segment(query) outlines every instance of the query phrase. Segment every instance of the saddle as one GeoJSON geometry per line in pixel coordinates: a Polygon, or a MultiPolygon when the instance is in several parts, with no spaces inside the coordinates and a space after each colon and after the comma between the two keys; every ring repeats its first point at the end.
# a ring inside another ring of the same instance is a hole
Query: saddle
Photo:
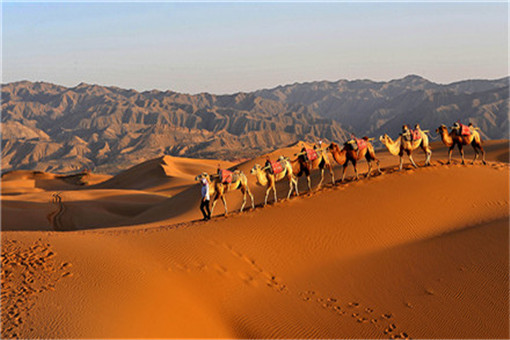
{"type": "Polygon", "coordinates": [[[308,161],[312,161],[317,159],[318,157],[316,150],[312,149],[306,149],[306,156],[308,161]]]}
{"type": "Polygon", "coordinates": [[[365,140],[363,139],[354,138],[344,143],[344,146],[354,151],[362,150],[366,148],[367,148],[367,144],[365,140]]]}
{"type": "Polygon", "coordinates": [[[283,167],[281,163],[278,161],[270,161],[271,165],[272,173],[275,174],[281,173],[283,171],[283,167]]]}
{"type": "Polygon", "coordinates": [[[422,134],[420,130],[416,129],[417,130],[411,130],[412,140],[415,141],[420,140],[422,138],[422,134]]]}
{"type": "Polygon", "coordinates": [[[233,178],[233,172],[232,172],[228,170],[220,170],[219,176],[222,184],[229,184],[232,182],[233,178]]]}
{"type": "Polygon", "coordinates": [[[469,136],[471,135],[471,131],[470,127],[462,124],[460,124],[460,134],[463,136],[469,136]]]}
{"type": "Polygon", "coordinates": [[[357,139],[356,137],[356,143],[359,150],[363,150],[363,149],[367,148],[367,141],[366,143],[365,139],[357,139]]]}

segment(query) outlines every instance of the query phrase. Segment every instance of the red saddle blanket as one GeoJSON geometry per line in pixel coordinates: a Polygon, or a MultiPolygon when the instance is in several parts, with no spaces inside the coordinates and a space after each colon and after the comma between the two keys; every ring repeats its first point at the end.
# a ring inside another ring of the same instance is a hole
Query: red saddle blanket
{"type": "Polygon", "coordinates": [[[227,170],[220,170],[220,175],[221,183],[230,183],[232,182],[232,178],[233,174],[231,171],[227,170]]]}
{"type": "Polygon", "coordinates": [[[318,158],[317,152],[313,149],[306,149],[307,157],[309,161],[312,161],[318,158]]]}
{"type": "Polygon", "coordinates": [[[271,165],[273,172],[273,174],[277,174],[282,172],[283,171],[283,167],[281,163],[278,161],[271,161],[271,165]]]}
{"type": "Polygon", "coordinates": [[[460,131],[461,129],[461,135],[464,136],[469,136],[471,135],[471,131],[468,125],[467,127],[466,125],[460,124],[461,128],[460,131]]]}
{"type": "Polygon", "coordinates": [[[367,146],[367,142],[363,139],[356,139],[357,145],[358,146],[358,150],[362,150],[366,148],[367,146]]]}
{"type": "Polygon", "coordinates": [[[411,131],[413,140],[418,140],[422,138],[422,135],[420,130],[413,130],[411,131]]]}

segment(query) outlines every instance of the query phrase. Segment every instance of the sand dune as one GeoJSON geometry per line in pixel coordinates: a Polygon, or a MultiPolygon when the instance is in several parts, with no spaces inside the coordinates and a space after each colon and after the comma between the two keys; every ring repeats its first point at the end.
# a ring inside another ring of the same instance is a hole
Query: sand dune
{"type": "MultiPolygon", "coordinates": [[[[25,222],[13,231],[2,231],[2,337],[97,338],[389,338],[402,337],[425,338],[508,338],[508,272],[509,164],[500,161],[508,152],[508,141],[487,143],[489,165],[445,165],[446,149],[435,143],[432,167],[395,171],[398,159],[385,152],[378,152],[384,171],[383,175],[332,186],[262,208],[215,218],[209,222],[198,222],[199,186],[193,184],[169,198],[158,191],[165,176],[189,180],[195,170],[204,169],[196,161],[158,173],[147,163],[102,187],[61,191],[63,208],[59,202],[51,203],[52,191],[2,196],[2,217],[14,226],[16,216],[25,222]],[[101,229],[60,232],[23,232],[42,221],[47,212],[58,222],[53,227],[84,229],[101,227],[96,221],[104,221],[101,229]],[[21,217],[20,201],[31,205],[31,213],[21,217]]],[[[247,174],[255,162],[263,163],[265,156],[236,165],[247,174]]],[[[239,208],[241,198],[238,192],[227,197],[232,211],[239,208]]],[[[293,155],[300,145],[273,152],[272,156],[293,155]]],[[[262,201],[263,189],[251,182],[258,205],[262,201]]],[[[287,182],[279,183],[279,198],[285,195],[287,182]]],[[[312,178],[314,185],[319,181],[316,172],[312,178]]],[[[415,158],[423,165],[423,155],[415,158]]],[[[367,171],[363,163],[359,172],[367,171]]]]}
{"type": "Polygon", "coordinates": [[[140,164],[129,169],[100,184],[96,185],[95,188],[121,189],[130,189],[145,190],[170,195],[174,195],[191,184],[194,184],[194,177],[201,172],[215,173],[219,163],[222,168],[230,168],[234,164],[230,162],[215,160],[199,160],[181,157],[164,156],[140,164]]]}

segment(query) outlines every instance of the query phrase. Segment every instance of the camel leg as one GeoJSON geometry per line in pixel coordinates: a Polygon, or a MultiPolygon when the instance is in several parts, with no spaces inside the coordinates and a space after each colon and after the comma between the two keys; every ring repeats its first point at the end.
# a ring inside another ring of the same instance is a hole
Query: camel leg
{"type": "Polygon", "coordinates": [[[276,186],[274,182],[273,184],[274,199],[274,203],[278,202],[277,201],[277,197],[276,186]]]}
{"type": "Polygon", "coordinates": [[[375,163],[376,162],[379,174],[382,174],[382,172],[380,168],[380,161],[377,159],[375,159],[375,163]]]}
{"type": "Polygon", "coordinates": [[[335,186],[335,179],[334,175],[333,166],[331,165],[329,165],[329,170],[330,172],[332,185],[335,186]]]}
{"type": "Polygon", "coordinates": [[[309,175],[305,178],[307,178],[307,183],[309,191],[310,193],[312,189],[311,186],[311,180],[309,175]]]}
{"type": "Polygon", "coordinates": [[[356,179],[356,180],[360,180],[359,179],[357,168],[357,162],[354,160],[351,161],[354,168],[356,179]]]}
{"type": "Polygon", "coordinates": [[[400,158],[399,171],[401,171],[403,167],[403,157],[401,154],[400,158]]]}
{"type": "Polygon", "coordinates": [[[463,147],[459,142],[458,147],[461,157],[461,164],[464,165],[465,165],[465,163],[464,154],[463,147]]]}
{"type": "Polygon", "coordinates": [[[410,154],[408,155],[410,162],[411,160],[412,165],[416,168],[418,167],[414,161],[412,157],[412,154],[410,154]]]}
{"type": "Polygon", "coordinates": [[[247,185],[246,190],[251,199],[252,207],[252,209],[255,209],[254,200],[254,198],[250,190],[249,191],[249,187],[247,185]]]}
{"type": "Polygon", "coordinates": [[[267,186],[269,187],[266,190],[265,198],[264,202],[264,206],[267,205],[268,196],[271,190],[271,186],[267,186]]]}
{"type": "Polygon", "coordinates": [[[225,212],[225,216],[227,216],[228,212],[226,200],[225,195],[221,195],[223,196],[221,198],[224,206],[225,212]]]}
{"type": "Polygon", "coordinates": [[[345,177],[346,171],[347,165],[348,167],[348,162],[346,161],[347,162],[343,165],[342,172],[342,177],[340,182],[343,182],[345,177]]]}
{"type": "Polygon", "coordinates": [[[426,166],[430,165],[431,151],[430,153],[428,149],[426,148],[428,147],[423,146],[423,143],[422,145],[422,149],[425,154],[426,157],[425,162],[425,166],[426,166]]]}
{"type": "Polygon", "coordinates": [[[241,189],[243,194],[243,202],[241,208],[240,207],[240,212],[242,212],[246,203],[246,189],[242,188],[244,189],[241,189]]]}
{"type": "Polygon", "coordinates": [[[324,178],[324,168],[321,168],[321,178],[319,183],[317,187],[318,188],[320,189],[322,185],[324,178]]]}
{"type": "Polygon", "coordinates": [[[482,146],[480,145],[479,147],[482,154],[482,162],[485,166],[487,164],[486,161],[485,156],[485,152],[482,146]]]}
{"type": "Polygon", "coordinates": [[[368,178],[371,176],[372,167],[371,163],[372,162],[367,160],[368,166],[368,171],[365,177],[368,178]]]}
{"type": "Polygon", "coordinates": [[[218,195],[215,195],[214,199],[213,197],[213,200],[210,212],[211,212],[211,217],[213,214],[213,212],[218,199],[218,195]]]}
{"type": "Polygon", "coordinates": [[[291,195],[293,188],[293,181],[291,177],[289,180],[289,191],[287,197],[287,199],[289,199],[291,195]]]}
{"type": "Polygon", "coordinates": [[[476,160],[477,160],[478,156],[479,156],[479,152],[475,146],[473,146],[473,147],[475,154],[471,164],[474,165],[476,160]]]}
{"type": "Polygon", "coordinates": [[[449,149],[448,154],[448,160],[447,164],[451,164],[453,149],[455,145],[454,143],[449,149]]]}

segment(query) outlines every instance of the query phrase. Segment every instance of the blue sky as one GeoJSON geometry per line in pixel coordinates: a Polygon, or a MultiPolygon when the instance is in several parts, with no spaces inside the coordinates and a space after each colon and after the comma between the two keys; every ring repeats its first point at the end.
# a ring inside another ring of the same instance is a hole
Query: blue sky
{"type": "Polygon", "coordinates": [[[2,83],[20,80],[45,81],[70,86],[83,82],[144,90],[157,88],[189,93],[208,92],[220,94],[259,89],[297,82],[320,80],[359,79],[388,80],[402,77],[408,74],[418,74],[436,82],[445,83],[471,78],[498,78],[508,75],[508,5],[504,3],[234,3],[64,3],[36,3],[4,2],[2,6],[2,83]]]}

